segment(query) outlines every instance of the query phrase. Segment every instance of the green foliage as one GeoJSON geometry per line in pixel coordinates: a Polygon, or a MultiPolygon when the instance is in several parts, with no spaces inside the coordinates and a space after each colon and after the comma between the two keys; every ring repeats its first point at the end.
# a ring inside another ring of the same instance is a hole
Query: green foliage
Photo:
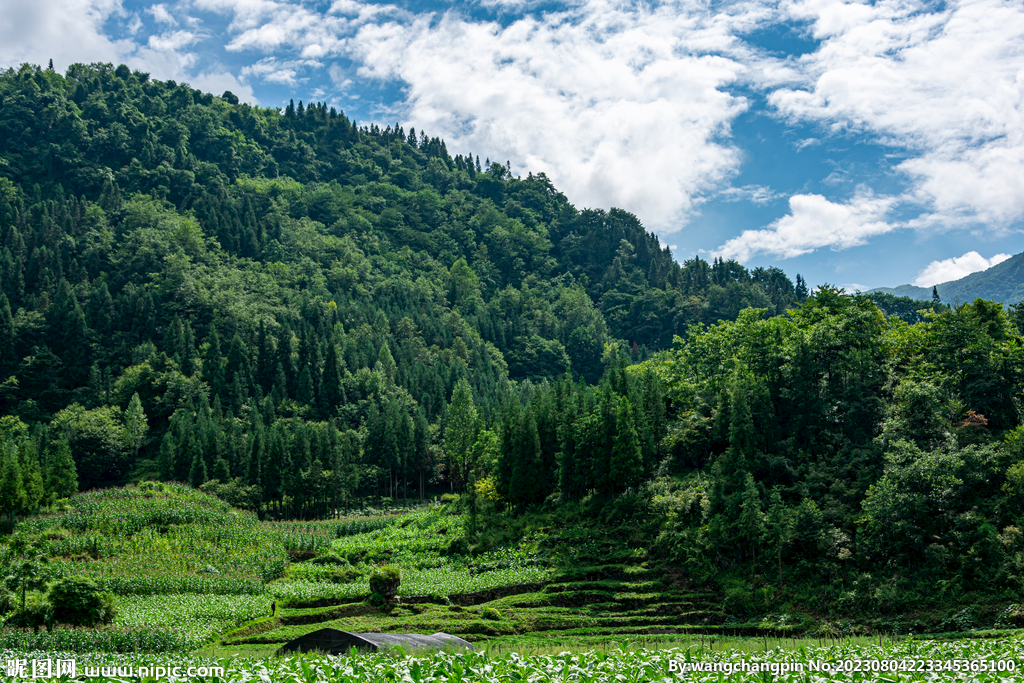
{"type": "Polygon", "coordinates": [[[95,625],[112,621],[117,613],[114,597],[111,593],[102,591],[95,582],[85,577],[64,577],[51,585],[47,596],[52,608],[52,618],[57,623],[91,627],[95,625]]]}
{"type": "Polygon", "coordinates": [[[391,565],[384,565],[375,569],[369,576],[369,585],[371,593],[380,595],[389,600],[395,597],[398,593],[401,582],[401,572],[398,567],[391,565]]]}
{"type": "MultiPolygon", "coordinates": [[[[594,382],[602,376],[601,351],[610,342],[640,361],[695,323],[734,318],[743,305],[759,305],[779,315],[800,299],[790,280],[778,269],[747,270],[735,262],[694,260],[680,266],[635,217],[623,211],[578,210],[541,174],[515,179],[500,163],[479,171],[475,155],[450,155],[443,141],[393,127],[358,127],[343,114],[315,102],[281,112],[242,104],[228,91],[219,97],[103,64],[73,64],[64,76],[26,65],[0,74],[0,220],[0,411],[31,425],[39,465],[6,463],[4,510],[10,520],[73,492],[73,478],[57,442],[67,441],[81,490],[156,477],[202,486],[215,479],[225,500],[279,519],[324,517],[366,496],[426,497],[428,490],[470,483],[469,463],[479,460],[476,435],[499,415],[518,381],[548,382],[568,374],[594,382]],[[463,424],[467,387],[481,424],[463,424]]],[[[532,503],[552,493],[550,481],[523,493],[532,503]]]]}

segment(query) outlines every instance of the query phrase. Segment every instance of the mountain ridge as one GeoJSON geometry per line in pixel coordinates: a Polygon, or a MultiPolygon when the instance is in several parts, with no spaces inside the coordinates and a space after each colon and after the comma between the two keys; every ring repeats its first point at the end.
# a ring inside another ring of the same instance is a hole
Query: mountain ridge
{"type": "MultiPolygon", "coordinates": [[[[1000,263],[985,270],[972,273],[960,279],[937,284],[936,288],[942,301],[946,303],[965,303],[979,298],[998,301],[1007,306],[1021,302],[1024,298],[1024,251],[1000,263]]],[[[922,300],[930,300],[932,296],[932,288],[903,284],[893,288],[883,287],[868,290],[867,294],[882,293],[922,300]]]]}

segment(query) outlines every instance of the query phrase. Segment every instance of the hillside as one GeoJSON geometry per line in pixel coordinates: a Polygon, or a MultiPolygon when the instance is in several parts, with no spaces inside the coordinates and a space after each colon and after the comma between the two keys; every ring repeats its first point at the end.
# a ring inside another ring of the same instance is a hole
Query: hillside
{"type": "MultiPolygon", "coordinates": [[[[970,274],[961,279],[936,285],[941,300],[947,304],[964,303],[980,298],[998,301],[1007,306],[1024,301],[1024,253],[1020,253],[986,270],[970,274]]],[[[879,292],[901,297],[930,301],[932,297],[932,288],[901,285],[894,288],[877,288],[869,291],[868,294],[879,292]]]]}
{"type": "MultiPolygon", "coordinates": [[[[120,66],[75,64],[63,75],[28,65],[0,74],[0,413],[18,417],[46,472],[64,442],[74,458],[80,489],[151,477],[193,482],[238,480],[230,499],[253,510],[264,504],[274,515],[315,515],[361,495],[422,495],[425,486],[449,486],[441,446],[447,403],[458,380],[467,379],[483,418],[492,418],[517,383],[572,375],[593,383],[603,374],[609,347],[635,362],[668,345],[691,324],[733,318],[751,304],[780,314],[807,294],[777,269],[747,270],[735,262],[676,261],[636,217],[621,210],[578,210],[542,175],[513,178],[506,167],[471,154],[450,154],[443,140],[397,126],[362,126],[322,103],[290,104],[283,112],[240,104],[230,92],[218,97],[120,66]],[[331,474],[329,488],[319,484],[323,471],[331,474]]],[[[13,510],[32,510],[45,497],[67,493],[55,489],[12,502],[13,510]]]]}
{"type": "MultiPolygon", "coordinates": [[[[550,582],[552,565],[529,564],[519,551],[533,543],[587,550],[568,566],[597,567],[601,553],[623,559],[607,578],[578,577],[569,597],[534,595],[504,608],[556,615],[566,600],[598,605],[588,628],[610,628],[621,610],[623,628],[663,628],[659,602],[727,615],[735,625],[785,613],[893,624],[907,618],[933,629],[1024,621],[1016,602],[1024,574],[1024,427],[1021,416],[1023,311],[981,301],[921,313],[911,300],[885,295],[849,295],[825,284],[810,295],[778,270],[748,270],[730,261],[676,263],[633,215],[576,209],[544,177],[513,178],[501,164],[476,165],[476,155],[450,155],[442,141],[399,128],[360,127],[322,104],[289,106],[284,112],[249,107],[117,67],[75,65],[64,75],[29,67],[0,75],[0,285],[0,514],[7,527],[43,514],[62,514],[75,491],[145,480],[180,481],[250,513],[225,527],[225,536],[190,536],[210,555],[221,541],[238,548],[240,567],[262,556],[249,545],[266,523],[320,525],[290,551],[342,550],[349,565],[386,562],[401,537],[423,551],[408,563],[408,596],[431,594],[430,581],[448,595],[505,586],[505,572],[550,582]],[[431,517],[348,544],[336,520],[368,505],[387,508],[444,494],[459,524],[431,517]]],[[[268,573],[249,563],[243,585],[299,602],[359,598],[370,585],[346,570],[295,569],[315,581],[265,585],[279,574],[282,546],[274,541],[268,573]]],[[[197,565],[193,554],[170,585],[221,586],[226,567],[197,565]]],[[[83,554],[102,553],[103,541],[95,534],[83,554]]],[[[79,557],[86,573],[107,565],[79,557]]]]}

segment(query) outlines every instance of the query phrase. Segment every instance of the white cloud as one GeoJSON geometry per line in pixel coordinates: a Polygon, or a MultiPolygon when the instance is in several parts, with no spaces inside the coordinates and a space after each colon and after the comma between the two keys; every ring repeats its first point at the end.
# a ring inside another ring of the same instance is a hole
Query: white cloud
{"type": "Polygon", "coordinates": [[[947,259],[934,261],[919,272],[914,284],[921,287],[928,287],[936,284],[958,280],[972,273],[988,269],[1010,258],[1011,254],[997,254],[988,260],[975,251],[971,251],[961,256],[947,259]]]}
{"type": "Polygon", "coordinates": [[[156,22],[168,25],[177,25],[177,22],[169,12],[164,4],[156,4],[145,10],[147,13],[151,14],[156,22]]]}
{"type": "Polygon", "coordinates": [[[748,107],[745,99],[724,90],[738,80],[746,67],[724,53],[739,47],[731,31],[752,21],[746,14],[714,13],[701,4],[623,5],[598,0],[577,8],[518,19],[507,25],[470,21],[455,14],[365,25],[346,43],[346,51],[361,63],[360,76],[406,83],[406,123],[446,139],[450,150],[512,160],[513,173],[544,172],[576,203],[591,207],[623,206],[663,233],[678,229],[707,195],[714,194],[737,170],[742,157],[728,139],[731,120],[748,107]]]}
{"type": "Polygon", "coordinates": [[[133,14],[130,21],[127,25],[126,30],[132,35],[137,34],[143,27],[143,23],[141,19],[137,14],[133,14]]]}
{"type": "Polygon", "coordinates": [[[823,247],[830,247],[837,250],[865,244],[868,238],[889,232],[899,226],[883,220],[897,201],[891,197],[875,197],[865,192],[856,196],[849,203],[834,203],[820,195],[795,195],[789,199],[790,213],[774,222],[766,229],[745,231],[739,236],[731,239],[714,251],[713,255],[745,262],[757,254],[768,254],[781,258],[795,257],[823,247]]]}
{"type": "Polygon", "coordinates": [[[188,81],[192,87],[218,96],[227,90],[238,96],[240,101],[256,104],[257,102],[251,85],[242,82],[233,74],[225,70],[206,72],[190,77],[188,81]]]}
{"type": "Polygon", "coordinates": [[[324,65],[314,60],[302,60],[280,61],[272,57],[267,57],[254,64],[241,69],[240,75],[244,78],[253,76],[265,82],[294,86],[307,80],[298,76],[300,69],[311,68],[319,68],[324,65]]]}
{"type": "Polygon", "coordinates": [[[196,55],[183,49],[197,41],[197,34],[185,30],[141,37],[142,44],[133,40],[112,40],[103,28],[107,22],[122,19],[128,35],[137,35],[141,27],[138,15],[124,13],[118,0],[38,0],[34,2],[3,2],[0,14],[0,66],[16,66],[23,62],[45,64],[52,56],[56,69],[62,70],[72,63],[109,62],[115,64],[123,63],[162,79],[171,79],[220,92],[229,88],[244,101],[256,103],[252,88],[242,83],[221,67],[209,68],[197,74],[194,69],[197,62],[196,55]]]}
{"type": "Polygon", "coordinates": [[[25,62],[45,66],[51,57],[57,69],[62,70],[74,62],[117,62],[126,49],[131,49],[129,44],[112,40],[104,34],[102,27],[109,17],[121,10],[118,0],[36,0],[32,2],[8,1],[2,3],[0,14],[0,67],[16,67],[25,62]]]}
{"type": "Polygon", "coordinates": [[[784,195],[773,190],[769,187],[760,185],[747,185],[740,187],[729,187],[722,191],[721,195],[729,201],[748,201],[756,205],[764,205],[782,198],[784,195]]]}
{"type": "Polygon", "coordinates": [[[197,36],[191,32],[182,30],[168,32],[158,35],[151,35],[148,40],[148,46],[152,49],[158,51],[175,51],[188,46],[196,42],[197,36]]]}
{"type": "Polygon", "coordinates": [[[1024,6],[1018,0],[949,0],[938,12],[927,0],[879,0],[873,4],[840,0],[791,0],[783,5],[791,18],[810,21],[814,36],[823,41],[818,51],[793,61],[799,82],[771,93],[769,100],[784,116],[795,121],[816,120],[830,130],[874,133],[883,143],[909,150],[913,156],[897,166],[912,181],[914,198],[929,213],[920,223],[958,225],[965,219],[999,230],[1024,216],[1024,6]]]}

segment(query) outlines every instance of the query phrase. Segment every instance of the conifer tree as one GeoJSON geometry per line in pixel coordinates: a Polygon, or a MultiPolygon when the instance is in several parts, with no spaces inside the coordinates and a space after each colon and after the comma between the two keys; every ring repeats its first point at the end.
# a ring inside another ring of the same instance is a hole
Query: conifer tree
{"type": "Polygon", "coordinates": [[[175,479],[177,456],[174,441],[174,437],[171,431],[167,431],[162,439],[159,451],[158,460],[160,475],[161,479],[168,481],[175,479]]]}
{"type": "Polygon", "coordinates": [[[67,498],[77,493],[78,487],[77,472],[68,442],[62,438],[53,445],[49,461],[46,483],[46,490],[51,499],[58,499],[67,498]]]}
{"type": "Polygon", "coordinates": [[[0,514],[6,514],[9,520],[13,521],[14,515],[24,508],[26,501],[26,497],[17,455],[17,446],[10,443],[0,443],[0,483],[0,514]]]}
{"type": "Polygon", "coordinates": [[[148,421],[142,406],[138,392],[134,392],[125,414],[124,441],[127,450],[131,453],[133,462],[142,446],[145,435],[149,428],[148,421]]]}
{"type": "Polygon", "coordinates": [[[459,379],[453,390],[451,402],[448,408],[445,436],[445,452],[453,480],[460,490],[466,485],[473,445],[475,443],[478,427],[478,415],[469,383],[464,379],[459,379]]]}
{"type": "Polygon", "coordinates": [[[205,461],[201,452],[198,448],[195,448],[189,471],[188,480],[193,487],[198,488],[202,486],[208,480],[208,476],[205,461]]]}
{"type": "Polygon", "coordinates": [[[7,378],[7,374],[14,366],[16,361],[15,352],[15,331],[12,313],[8,299],[4,293],[0,291],[0,381],[7,378]]]}
{"type": "Polygon", "coordinates": [[[639,481],[643,462],[639,439],[635,424],[635,415],[633,407],[627,397],[623,396],[618,399],[616,408],[614,441],[611,451],[611,461],[609,467],[609,484],[613,491],[621,491],[639,481]]]}

